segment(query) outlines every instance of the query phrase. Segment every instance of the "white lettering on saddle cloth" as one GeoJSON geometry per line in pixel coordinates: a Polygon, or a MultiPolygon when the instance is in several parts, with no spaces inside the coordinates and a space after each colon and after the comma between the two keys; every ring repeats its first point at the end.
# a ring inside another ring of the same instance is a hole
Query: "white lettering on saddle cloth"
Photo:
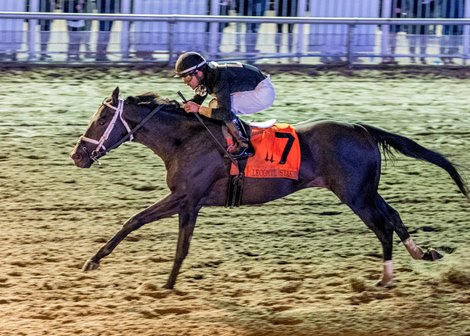
{"type": "Polygon", "coordinates": [[[253,168],[246,174],[250,177],[271,178],[275,178],[279,177],[284,178],[297,179],[297,172],[295,171],[285,169],[281,169],[277,168],[278,169],[271,168],[273,169],[267,169],[253,168]]]}

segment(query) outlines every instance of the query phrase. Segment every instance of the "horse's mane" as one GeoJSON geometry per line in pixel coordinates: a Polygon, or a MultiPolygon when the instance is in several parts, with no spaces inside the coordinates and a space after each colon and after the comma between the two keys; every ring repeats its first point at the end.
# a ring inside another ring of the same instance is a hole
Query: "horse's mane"
{"type": "MultiPolygon", "coordinates": [[[[127,97],[125,101],[126,103],[141,106],[145,106],[152,110],[161,105],[165,105],[164,110],[171,113],[180,115],[186,118],[195,120],[196,118],[193,113],[186,113],[178,101],[167,98],[162,98],[156,93],[152,92],[148,92],[141,95],[135,96],[131,96],[127,97]]],[[[199,116],[206,121],[214,123],[219,125],[223,123],[221,121],[205,117],[204,115],[199,116]]]]}
{"type": "Polygon", "coordinates": [[[130,96],[126,98],[125,102],[131,104],[149,107],[147,108],[153,109],[160,105],[164,105],[170,109],[175,111],[179,111],[182,109],[178,101],[166,98],[162,98],[156,93],[152,92],[148,92],[138,96],[130,96]]]}

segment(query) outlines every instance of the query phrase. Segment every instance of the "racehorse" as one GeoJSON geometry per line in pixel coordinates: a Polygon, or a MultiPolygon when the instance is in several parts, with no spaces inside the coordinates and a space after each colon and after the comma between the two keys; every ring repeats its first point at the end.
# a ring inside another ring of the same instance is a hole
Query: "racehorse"
{"type": "MultiPolygon", "coordinates": [[[[221,123],[208,119],[196,118],[194,114],[186,114],[178,102],[161,98],[151,93],[124,99],[119,99],[119,88],[115,88],[110,98],[106,98],[93,117],[71,154],[75,165],[82,168],[88,168],[101,157],[127,140],[133,140],[148,147],[163,160],[167,171],[167,184],[170,191],[169,195],[130,218],[116,234],[90,259],[83,266],[84,271],[97,269],[102,258],[110,254],[125,237],[145,224],[179,214],[179,229],[175,259],[165,288],[173,289],[183,262],[188,253],[192,236],[199,210],[203,207],[224,205],[228,188],[230,162],[218,146],[208,140],[208,129],[220,143],[225,143],[221,123]]],[[[381,170],[382,153],[394,150],[407,156],[431,163],[446,170],[461,192],[468,198],[468,188],[455,166],[443,155],[425,148],[409,138],[365,124],[352,124],[329,121],[308,121],[294,125],[300,142],[301,162],[298,180],[283,178],[246,178],[242,193],[242,205],[260,204],[283,197],[304,188],[321,187],[329,189],[361,219],[376,235],[381,243],[383,251],[383,275],[376,285],[390,287],[393,279],[392,254],[392,238],[395,231],[412,257],[421,260],[435,260],[442,257],[435,249],[424,250],[415,244],[397,212],[377,193],[381,170]]]]}

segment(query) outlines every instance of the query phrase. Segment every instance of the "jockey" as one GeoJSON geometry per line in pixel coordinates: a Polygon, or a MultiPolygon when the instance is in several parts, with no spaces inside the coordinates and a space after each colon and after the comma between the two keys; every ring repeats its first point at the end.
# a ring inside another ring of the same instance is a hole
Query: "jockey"
{"type": "Polygon", "coordinates": [[[236,115],[243,114],[253,114],[271,106],[275,98],[275,91],[270,78],[254,66],[235,62],[219,64],[215,62],[207,62],[205,58],[196,52],[186,52],[178,58],[175,68],[175,77],[181,77],[185,83],[195,91],[196,95],[182,106],[187,113],[198,113],[210,118],[224,121],[228,129],[234,138],[238,146],[230,154],[235,158],[242,158],[253,155],[254,151],[250,144],[246,134],[243,130],[243,126],[236,115]],[[201,106],[208,94],[214,96],[207,106],[201,106]]]}

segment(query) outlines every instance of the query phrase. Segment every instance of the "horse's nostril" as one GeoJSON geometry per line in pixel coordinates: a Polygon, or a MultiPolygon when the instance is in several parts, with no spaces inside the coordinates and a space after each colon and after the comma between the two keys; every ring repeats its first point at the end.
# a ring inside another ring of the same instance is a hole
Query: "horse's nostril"
{"type": "Polygon", "coordinates": [[[77,161],[81,160],[82,156],[78,153],[75,153],[71,155],[71,158],[75,161],[77,161]]]}

